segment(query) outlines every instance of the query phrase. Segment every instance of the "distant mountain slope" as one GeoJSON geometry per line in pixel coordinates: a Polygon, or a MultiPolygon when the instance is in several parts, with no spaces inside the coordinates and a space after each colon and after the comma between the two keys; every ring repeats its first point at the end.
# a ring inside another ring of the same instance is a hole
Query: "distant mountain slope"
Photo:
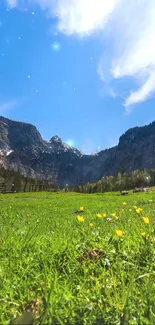
{"type": "Polygon", "coordinates": [[[36,176],[41,178],[58,181],[63,186],[66,184],[77,184],[89,182],[95,182],[105,175],[114,175],[120,172],[128,172],[136,169],[149,168],[155,168],[155,122],[143,127],[137,127],[130,129],[120,137],[118,146],[100,152],[94,155],[84,155],[78,150],[63,143],[61,139],[57,136],[52,137],[49,142],[43,140],[36,127],[31,124],[13,121],[0,116],[0,163],[7,168],[12,168],[21,171],[24,175],[36,176]]]}

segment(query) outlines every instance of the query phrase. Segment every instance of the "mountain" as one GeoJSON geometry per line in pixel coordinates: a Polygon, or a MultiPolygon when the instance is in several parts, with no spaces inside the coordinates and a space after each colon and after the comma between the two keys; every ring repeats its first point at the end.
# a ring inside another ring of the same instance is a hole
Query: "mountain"
{"type": "Polygon", "coordinates": [[[62,187],[66,184],[80,184],[90,182],[95,182],[106,175],[114,175],[120,172],[129,172],[133,170],[147,168],[155,168],[155,122],[143,127],[137,127],[130,129],[120,137],[118,145],[112,148],[105,150],[93,155],[85,155],[80,151],[62,142],[62,140],[57,136],[52,137],[48,142],[42,139],[42,138],[35,126],[27,123],[13,121],[1,116],[0,117],[0,164],[7,168],[11,168],[16,171],[19,170],[22,174],[58,182],[62,187]]]}

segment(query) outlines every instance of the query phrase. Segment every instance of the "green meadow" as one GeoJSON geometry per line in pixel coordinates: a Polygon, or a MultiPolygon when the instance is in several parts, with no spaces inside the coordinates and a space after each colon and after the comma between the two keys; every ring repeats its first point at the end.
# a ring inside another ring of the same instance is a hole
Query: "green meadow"
{"type": "Polygon", "coordinates": [[[19,324],[54,325],[58,324],[77,325],[155,325],[155,193],[144,193],[130,194],[124,197],[117,193],[89,194],[63,193],[32,193],[0,195],[0,325],[19,324]]]}

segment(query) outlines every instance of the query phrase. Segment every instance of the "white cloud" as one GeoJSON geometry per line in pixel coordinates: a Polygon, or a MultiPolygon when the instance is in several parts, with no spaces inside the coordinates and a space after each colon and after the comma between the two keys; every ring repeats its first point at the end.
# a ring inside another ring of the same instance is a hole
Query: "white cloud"
{"type": "MultiPolygon", "coordinates": [[[[144,101],[149,97],[155,92],[155,45],[154,41],[155,29],[155,0],[144,0],[138,1],[130,0],[129,10],[127,18],[123,18],[121,13],[121,21],[120,25],[122,28],[122,34],[120,37],[121,45],[117,55],[113,60],[112,65],[111,72],[113,79],[118,79],[127,77],[134,78],[137,83],[138,89],[131,92],[131,94],[127,97],[125,101],[125,105],[128,112],[128,106],[144,101]]],[[[128,5],[126,8],[128,9],[128,5]]],[[[117,39],[118,42],[118,36],[117,39]]]]}
{"type": "MultiPolygon", "coordinates": [[[[135,80],[138,88],[131,91],[131,88],[126,95],[125,106],[127,110],[130,105],[144,101],[155,92],[155,44],[154,40],[155,34],[155,0],[67,0],[32,0],[31,3],[38,4],[43,10],[47,11],[50,17],[57,17],[57,30],[68,35],[74,35],[85,36],[90,35],[96,31],[100,32],[101,38],[103,41],[103,50],[98,67],[98,74],[104,82],[109,83],[112,88],[111,83],[117,83],[121,79],[127,82],[127,78],[133,79],[135,88],[135,80]]],[[[7,0],[11,8],[22,4],[24,0],[7,0]]]]}
{"type": "Polygon", "coordinates": [[[116,6],[121,0],[62,0],[33,0],[34,2],[39,4],[43,10],[47,10],[53,16],[58,17],[58,30],[67,34],[75,34],[84,35],[90,33],[95,30],[103,29],[110,15],[113,11],[116,6]]]}
{"type": "Polygon", "coordinates": [[[9,110],[13,108],[17,105],[17,102],[15,101],[8,101],[10,102],[1,103],[0,106],[0,113],[4,113],[9,110]]]}
{"type": "Polygon", "coordinates": [[[150,72],[149,76],[145,83],[136,91],[131,93],[128,98],[127,98],[125,103],[126,111],[128,112],[131,110],[128,107],[133,104],[144,101],[147,97],[151,96],[152,94],[155,90],[155,71],[151,71],[153,72],[150,72]]]}
{"type": "Polygon", "coordinates": [[[18,6],[18,0],[7,0],[7,3],[10,8],[14,8],[18,6]]]}

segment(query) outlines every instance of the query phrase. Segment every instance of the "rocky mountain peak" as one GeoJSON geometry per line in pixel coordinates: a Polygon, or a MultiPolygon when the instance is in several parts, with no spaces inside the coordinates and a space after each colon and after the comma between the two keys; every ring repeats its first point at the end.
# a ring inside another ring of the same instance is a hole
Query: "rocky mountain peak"
{"type": "Polygon", "coordinates": [[[95,182],[106,175],[115,175],[119,172],[129,172],[138,169],[151,168],[155,168],[155,121],[149,125],[130,129],[121,136],[118,145],[107,150],[103,150],[95,155],[84,155],[79,150],[64,143],[59,136],[53,136],[49,142],[43,140],[35,126],[27,123],[13,121],[0,116],[0,164],[7,168],[11,168],[15,170],[19,170],[25,175],[27,175],[50,180],[55,181],[64,186],[64,184],[80,184],[90,182],[95,182]]]}
{"type": "Polygon", "coordinates": [[[52,143],[57,143],[62,144],[62,141],[60,137],[56,135],[57,136],[53,136],[50,140],[49,142],[52,143]]]}

